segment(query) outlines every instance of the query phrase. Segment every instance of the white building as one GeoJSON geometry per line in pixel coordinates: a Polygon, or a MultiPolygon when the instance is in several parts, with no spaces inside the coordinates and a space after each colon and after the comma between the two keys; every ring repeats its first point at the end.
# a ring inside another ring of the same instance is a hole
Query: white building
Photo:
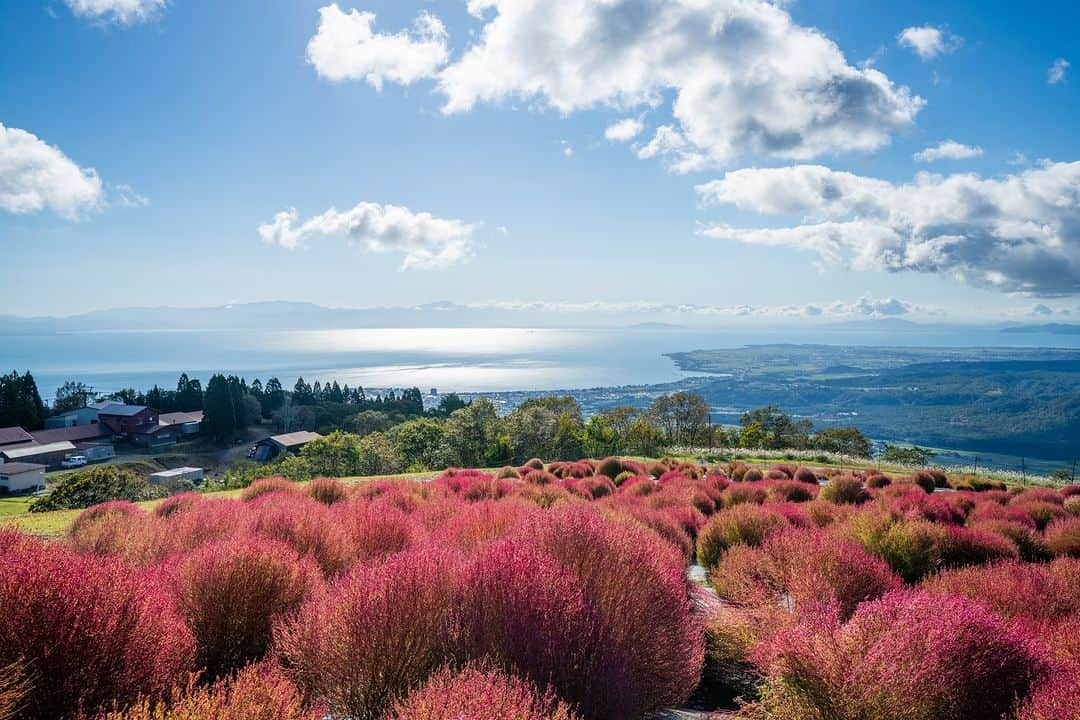
{"type": "Polygon", "coordinates": [[[46,467],[40,464],[16,462],[0,463],[0,493],[17,493],[45,489],[45,475],[46,467]]]}
{"type": "Polygon", "coordinates": [[[151,483],[157,484],[174,480],[187,480],[195,484],[201,483],[204,479],[205,475],[204,469],[191,467],[183,467],[150,474],[149,479],[151,483]]]}

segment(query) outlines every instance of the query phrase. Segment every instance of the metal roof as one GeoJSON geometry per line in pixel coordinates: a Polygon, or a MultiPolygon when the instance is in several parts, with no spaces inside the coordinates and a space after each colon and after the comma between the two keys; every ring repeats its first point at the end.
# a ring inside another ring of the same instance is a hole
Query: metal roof
{"type": "Polygon", "coordinates": [[[22,443],[33,442],[32,436],[22,428],[17,426],[0,428],[0,445],[17,444],[22,443]]]}
{"type": "Polygon", "coordinates": [[[188,467],[183,467],[156,472],[151,474],[150,477],[167,478],[179,476],[194,472],[204,472],[204,468],[188,467]]]}
{"type": "Polygon", "coordinates": [[[34,442],[45,444],[53,442],[66,441],[74,442],[99,438],[111,437],[112,433],[106,426],[99,424],[77,426],[38,431],[30,433],[34,442]]]}
{"type": "Polygon", "coordinates": [[[138,405],[128,405],[120,403],[114,403],[105,406],[99,410],[99,415],[130,416],[134,416],[150,408],[146,406],[138,405]]]}
{"type": "Polygon", "coordinates": [[[70,442],[64,441],[45,444],[20,445],[16,447],[0,448],[0,454],[11,460],[24,457],[31,457],[43,454],[68,451],[73,451],[77,448],[70,442]]]}
{"type": "Polygon", "coordinates": [[[291,433],[273,436],[267,439],[287,448],[305,444],[314,440],[320,439],[323,436],[318,433],[306,431],[300,431],[291,433]]]}
{"type": "Polygon", "coordinates": [[[47,466],[39,464],[15,462],[9,463],[0,463],[0,476],[5,476],[16,475],[31,472],[45,470],[47,466]]]}
{"type": "Polygon", "coordinates": [[[176,425],[192,423],[201,423],[204,418],[204,411],[193,411],[191,412],[182,412],[164,413],[159,415],[159,424],[164,425],[176,425]]]}

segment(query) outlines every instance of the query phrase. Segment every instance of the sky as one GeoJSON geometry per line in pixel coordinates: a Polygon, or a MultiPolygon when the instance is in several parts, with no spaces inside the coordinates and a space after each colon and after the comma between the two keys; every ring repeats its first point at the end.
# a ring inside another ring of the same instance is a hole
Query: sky
{"type": "Polygon", "coordinates": [[[409,306],[444,301],[468,305],[624,312],[662,308],[671,319],[893,317],[916,319],[1076,321],[1080,308],[1080,8],[1075,2],[798,0],[348,0],[22,0],[6,5],[0,36],[0,244],[4,262],[0,315],[64,315],[127,306],[198,307],[271,300],[308,301],[331,307],[409,306]]]}

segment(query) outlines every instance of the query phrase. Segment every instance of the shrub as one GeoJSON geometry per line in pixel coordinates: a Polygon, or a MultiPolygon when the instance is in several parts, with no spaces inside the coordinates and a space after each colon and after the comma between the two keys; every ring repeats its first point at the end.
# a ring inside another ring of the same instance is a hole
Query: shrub
{"type": "Polygon", "coordinates": [[[263,657],[269,648],[273,620],[296,608],[320,587],[322,579],[318,566],[308,557],[295,558],[296,552],[283,542],[249,536],[218,541],[209,544],[183,558],[176,570],[175,592],[177,603],[196,639],[197,662],[210,679],[217,679],[263,657]]]}
{"type": "Polygon", "coordinates": [[[80,509],[115,500],[123,500],[134,502],[156,499],[166,496],[167,492],[162,488],[151,485],[146,478],[128,469],[113,465],[99,465],[78,471],[66,476],[48,495],[36,499],[29,508],[29,512],[42,512],[69,509],[80,509]]]}
{"type": "Polygon", "coordinates": [[[1051,522],[1068,516],[1069,512],[1060,504],[1037,500],[1022,500],[1010,503],[1010,506],[1021,510],[1031,517],[1040,531],[1045,529],[1051,522]]]}
{"type": "Polygon", "coordinates": [[[556,484],[559,478],[553,473],[543,470],[534,470],[527,473],[522,477],[523,481],[530,484],[543,486],[544,485],[556,484]]]}
{"type": "Polygon", "coordinates": [[[938,549],[940,565],[945,568],[985,563],[1005,559],[1019,559],[1019,554],[1016,545],[1009,540],[996,534],[976,529],[948,526],[943,528],[944,532],[938,549]]]}
{"type": "Polygon", "coordinates": [[[0,668],[0,720],[14,720],[15,717],[30,689],[30,685],[26,676],[26,670],[24,664],[16,662],[0,668]]]}
{"type": "Polygon", "coordinates": [[[451,547],[470,552],[502,538],[518,523],[531,513],[540,512],[534,505],[516,501],[482,501],[462,508],[436,527],[432,532],[430,540],[433,545],[443,547],[451,547]]]}
{"type": "Polygon", "coordinates": [[[709,569],[716,567],[726,550],[738,543],[754,547],[759,546],[770,532],[776,531],[788,525],[784,516],[773,510],[756,505],[741,504],[715,514],[698,534],[697,545],[697,558],[699,563],[709,569]]]}
{"type": "Polygon", "coordinates": [[[543,461],[538,458],[532,458],[525,463],[524,467],[533,470],[538,470],[543,471],[545,468],[543,461]]]}
{"type": "Polygon", "coordinates": [[[888,475],[874,473],[876,474],[868,475],[865,482],[868,488],[878,489],[887,487],[893,483],[891,479],[888,475]]]}
{"type": "Polygon", "coordinates": [[[709,611],[705,622],[706,644],[706,659],[702,677],[702,686],[713,695],[720,694],[723,704],[732,704],[736,698],[751,699],[756,698],[756,690],[760,677],[749,660],[750,650],[758,640],[759,629],[749,613],[729,605],[717,605],[709,611]]]}
{"type": "Polygon", "coordinates": [[[621,461],[615,457],[607,457],[600,461],[596,467],[596,474],[605,476],[614,481],[625,469],[621,461]]]}
{"type": "Polygon", "coordinates": [[[771,556],[759,547],[752,547],[745,545],[735,545],[725,552],[717,565],[710,574],[710,583],[720,598],[739,606],[749,608],[775,606],[784,589],[784,580],[779,569],[771,556]]]}
{"type": "Polygon", "coordinates": [[[521,475],[517,469],[509,466],[505,466],[498,471],[495,475],[496,479],[520,479],[521,475]]]}
{"type": "Polygon", "coordinates": [[[1080,518],[1073,517],[1054,520],[1046,529],[1044,536],[1046,545],[1052,555],[1057,556],[1063,556],[1080,557],[1080,518]]]}
{"type": "Polygon", "coordinates": [[[203,501],[203,497],[199,493],[193,492],[187,492],[172,496],[162,501],[155,506],[153,510],[154,517],[163,518],[168,518],[176,514],[188,511],[203,501]]]}
{"type": "Polygon", "coordinates": [[[343,543],[348,547],[352,561],[362,562],[403,551],[414,546],[419,536],[415,523],[411,518],[385,498],[381,497],[371,501],[361,498],[356,498],[336,506],[331,512],[329,522],[334,523],[345,531],[347,538],[343,543]]]}
{"type": "Polygon", "coordinates": [[[1021,524],[1033,530],[1037,529],[1037,525],[1034,519],[1020,507],[1014,506],[1004,506],[995,502],[979,502],[971,510],[968,515],[968,523],[974,525],[987,520],[1004,521],[1021,524]]]}
{"type": "Polygon", "coordinates": [[[525,680],[477,665],[470,665],[459,671],[446,668],[433,675],[423,686],[411,692],[405,699],[398,701],[384,720],[470,720],[482,718],[504,718],[508,720],[577,720],[577,716],[549,690],[543,693],[525,680]]]}
{"type": "Polygon", "coordinates": [[[616,476],[613,480],[616,487],[620,487],[627,481],[637,476],[636,473],[628,470],[624,470],[616,475],[616,476]]]}
{"type": "Polygon", "coordinates": [[[611,521],[587,505],[565,505],[532,517],[517,527],[513,536],[527,538],[580,578],[589,604],[602,628],[608,657],[613,658],[603,673],[590,678],[594,695],[589,700],[588,717],[603,719],[639,717],[655,709],[677,705],[686,699],[698,682],[703,661],[704,645],[701,618],[692,610],[682,557],[653,533],[633,526],[611,521]]]}
{"type": "Polygon", "coordinates": [[[594,701],[602,699],[608,688],[598,687],[613,670],[620,657],[609,657],[607,645],[600,633],[603,628],[594,618],[581,579],[550,556],[523,539],[508,539],[489,546],[474,559],[466,573],[460,608],[462,645],[467,658],[488,660],[507,672],[525,677],[542,687],[550,685],[560,696],[585,708],[587,716],[594,701]]]}
{"type": "Polygon", "coordinates": [[[336,515],[333,509],[295,492],[263,494],[248,511],[246,527],[252,532],[286,543],[298,554],[312,557],[327,576],[333,576],[346,570],[353,560],[355,551],[343,523],[335,521],[336,515]]]}
{"type": "Polygon", "coordinates": [[[68,530],[68,544],[78,552],[102,555],[114,555],[137,560],[149,551],[147,544],[150,519],[139,507],[127,501],[110,501],[83,510],[74,520],[68,530]]]}
{"type": "Polygon", "coordinates": [[[993,533],[1009,539],[1016,547],[1022,559],[1031,562],[1037,562],[1045,560],[1051,556],[1043,540],[1035,530],[1032,522],[1032,527],[1016,522],[1005,520],[984,520],[971,525],[974,529],[993,533]]]}
{"type": "Polygon", "coordinates": [[[328,590],[303,604],[297,613],[282,621],[275,630],[275,647],[282,663],[307,692],[326,699],[331,713],[361,720],[377,720],[392,701],[403,695],[409,687],[424,681],[448,653],[448,643],[458,589],[459,565],[455,555],[429,548],[401,553],[357,567],[334,583],[328,590]]]}
{"type": "Polygon", "coordinates": [[[839,504],[860,504],[866,501],[868,497],[861,480],[851,475],[835,475],[821,489],[818,495],[820,499],[839,504]]]}
{"type": "Polygon", "coordinates": [[[297,486],[292,482],[282,477],[270,477],[261,479],[255,481],[245,488],[241,494],[241,500],[245,502],[250,502],[264,495],[276,492],[286,492],[291,493],[296,492],[297,486]]]}
{"type": "Polygon", "coordinates": [[[763,504],[767,498],[767,492],[761,483],[753,482],[742,482],[729,485],[721,494],[721,502],[723,506],[729,508],[744,503],[763,504]]]}
{"type": "Polygon", "coordinates": [[[1080,587],[1070,585],[1066,579],[1057,575],[1047,566],[1011,560],[978,567],[969,567],[945,571],[922,582],[922,588],[931,593],[960,595],[985,605],[1002,616],[1012,618],[1026,618],[1039,621],[1059,619],[1080,612],[1080,587]]]}
{"type": "Polygon", "coordinates": [[[602,475],[596,475],[598,476],[582,479],[579,485],[581,489],[589,494],[592,499],[598,499],[616,494],[617,489],[612,480],[602,475]]]}
{"type": "Polygon", "coordinates": [[[694,551],[694,543],[689,533],[675,517],[668,512],[651,508],[636,500],[624,497],[615,497],[601,505],[611,513],[612,518],[622,521],[629,521],[652,531],[676,548],[683,558],[690,559],[694,551]]]}
{"type": "Polygon", "coordinates": [[[1080,516],[1080,496],[1073,495],[1066,498],[1063,504],[1064,509],[1074,516],[1080,516]]]}
{"type": "Polygon", "coordinates": [[[869,548],[884,559],[906,582],[915,582],[938,569],[940,565],[940,548],[943,538],[944,529],[927,521],[910,521],[891,525],[886,529],[878,544],[869,548]]]}
{"type": "Polygon", "coordinates": [[[770,501],[775,502],[790,502],[797,503],[810,501],[816,497],[820,487],[816,484],[810,484],[794,480],[778,480],[767,483],[767,494],[770,501]]]}
{"type": "Polygon", "coordinates": [[[194,645],[192,635],[174,609],[159,572],[138,571],[108,558],[78,555],[61,546],[49,545],[7,529],[0,532],[0,668],[18,663],[26,668],[26,686],[19,717],[34,720],[72,717],[77,711],[95,712],[115,702],[125,704],[142,695],[157,698],[193,667],[194,645]]]}
{"type": "Polygon", "coordinates": [[[743,482],[759,482],[764,479],[764,475],[759,468],[747,468],[742,474],[741,478],[738,478],[743,482]]]}
{"type": "Polygon", "coordinates": [[[304,489],[304,494],[313,499],[327,505],[331,505],[345,500],[348,496],[348,490],[343,484],[336,480],[329,478],[322,477],[311,480],[304,489]]]}
{"type": "Polygon", "coordinates": [[[1064,499],[1064,495],[1056,490],[1049,488],[1028,488],[1014,496],[1010,501],[1011,504],[1021,504],[1033,502],[1044,502],[1062,506],[1064,499]]]}
{"type": "Polygon", "coordinates": [[[126,710],[109,712],[98,716],[97,720],[321,720],[323,712],[306,708],[296,688],[281,671],[268,664],[247,666],[233,677],[221,680],[208,687],[198,687],[191,683],[183,692],[176,692],[168,703],[156,704],[145,698],[126,710]]]}
{"type": "Polygon", "coordinates": [[[859,607],[849,623],[843,626],[819,616],[792,628],[776,632],[754,650],[754,658],[769,678],[766,697],[755,709],[757,717],[774,718],[810,717],[840,720],[903,718],[907,720],[998,720],[1044,676],[1048,668],[1036,650],[1032,638],[1013,623],[964,598],[898,590],[859,607]]]}
{"type": "Polygon", "coordinates": [[[934,475],[927,471],[919,471],[914,474],[911,479],[912,483],[922,488],[927,494],[932,494],[938,486],[934,475]]]}
{"type": "Polygon", "coordinates": [[[1076,680],[1076,673],[1080,672],[1080,668],[1066,668],[1055,670],[1049,679],[1038,686],[1032,694],[1029,700],[1023,704],[1017,716],[1018,720],[1062,720],[1080,718],[1080,684],[1076,680]]]}

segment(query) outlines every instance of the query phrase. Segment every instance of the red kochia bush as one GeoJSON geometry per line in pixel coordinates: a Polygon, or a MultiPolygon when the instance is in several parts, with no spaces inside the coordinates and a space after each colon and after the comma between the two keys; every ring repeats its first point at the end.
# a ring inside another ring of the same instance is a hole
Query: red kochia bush
{"type": "Polygon", "coordinates": [[[68,542],[77,552],[104,555],[114,555],[135,561],[143,559],[152,552],[150,538],[150,518],[134,504],[126,501],[110,501],[83,510],[72,523],[68,531],[68,542]]]}
{"type": "Polygon", "coordinates": [[[829,480],[826,485],[822,487],[818,495],[821,499],[840,504],[859,504],[866,501],[868,497],[861,480],[851,475],[836,475],[829,480]]]}
{"type": "Polygon", "coordinates": [[[301,686],[313,696],[326,698],[331,713],[361,720],[374,720],[410,687],[422,682],[447,658],[459,584],[460,573],[458,556],[429,546],[359,565],[319,595],[302,605],[298,612],[277,626],[274,645],[281,661],[301,686]]]}
{"type": "Polygon", "coordinates": [[[602,697],[605,690],[596,687],[598,679],[617,676],[619,657],[607,657],[608,649],[601,634],[603,627],[593,616],[581,580],[549,555],[523,539],[507,539],[485,548],[472,562],[466,574],[460,608],[461,644],[467,657],[487,660],[506,671],[526,677],[542,687],[550,685],[562,697],[588,710],[598,694],[602,697]]]}
{"type": "Polygon", "coordinates": [[[327,505],[331,505],[344,500],[348,497],[348,490],[341,482],[330,478],[320,477],[312,480],[304,489],[304,494],[314,499],[327,505]]]}
{"type": "Polygon", "coordinates": [[[991,565],[962,568],[943,572],[924,581],[921,586],[927,591],[940,594],[961,595],[986,606],[1005,617],[1014,618],[1025,618],[1035,621],[1052,621],[1080,612],[1080,585],[1075,585],[1054,572],[1052,566],[1032,564],[1016,561],[1003,561],[991,565]]]}
{"type": "Polygon", "coordinates": [[[370,501],[363,498],[355,498],[335,506],[330,513],[330,521],[337,524],[346,531],[353,561],[363,562],[407,549],[413,546],[419,536],[419,530],[411,518],[384,498],[380,497],[370,501]]]}
{"type": "Polygon", "coordinates": [[[727,549],[737,544],[756,546],[760,545],[767,535],[789,525],[784,516],[774,510],[751,504],[741,504],[715,514],[699,533],[697,541],[697,557],[699,564],[710,569],[716,566],[727,549]]]}
{"type": "Polygon", "coordinates": [[[527,681],[479,666],[471,665],[458,672],[446,668],[432,676],[425,685],[413,691],[403,700],[396,703],[383,720],[577,720],[577,716],[549,690],[543,693],[527,681]]]}
{"type": "Polygon", "coordinates": [[[335,521],[334,509],[297,493],[273,493],[259,497],[248,510],[246,527],[251,531],[269,538],[285,542],[299,554],[313,557],[328,577],[345,571],[353,560],[353,551],[347,531],[341,522],[335,521]]]}
{"type": "Polygon", "coordinates": [[[262,537],[249,536],[213,542],[182,558],[176,570],[175,592],[178,604],[196,638],[197,662],[210,679],[218,678],[262,657],[269,647],[273,620],[297,607],[322,585],[322,576],[313,559],[301,557],[285,543],[262,537]]]}
{"type": "Polygon", "coordinates": [[[1080,518],[1063,518],[1052,522],[1046,529],[1044,537],[1047,548],[1054,556],[1063,556],[1080,557],[1080,518]]]}
{"type": "Polygon", "coordinates": [[[320,720],[324,714],[320,709],[307,709],[296,688],[281,671],[267,663],[247,666],[233,677],[221,680],[207,687],[199,687],[191,684],[182,692],[175,693],[167,704],[155,704],[145,699],[125,710],[109,712],[100,716],[95,720],[320,720]]]}
{"type": "Polygon", "coordinates": [[[453,547],[465,551],[473,551],[504,536],[517,523],[527,516],[540,511],[535,506],[522,501],[483,501],[465,506],[437,526],[432,532],[430,539],[433,545],[444,547],[453,547]]]}
{"type": "Polygon", "coordinates": [[[157,517],[164,518],[170,517],[175,514],[186,511],[192,508],[203,501],[203,496],[196,492],[184,492],[170,497],[162,501],[155,506],[152,513],[157,517]]]}
{"type": "Polygon", "coordinates": [[[282,477],[276,476],[257,480],[241,492],[241,500],[245,502],[249,502],[264,495],[277,492],[282,492],[293,493],[297,491],[297,486],[292,482],[282,477]]]}
{"type": "Polygon", "coordinates": [[[1080,673],[1080,667],[1064,667],[1055,671],[1053,675],[1036,689],[1029,700],[1022,707],[1018,715],[1018,720],[1072,720],[1080,717],[1080,685],[1077,681],[1077,673],[1080,673]]]}
{"type": "Polygon", "coordinates": [[[901,718],[908,720],[999,720],[1049,669],[1030,636],[1017,625],[964,598],[900,590],[860,606],[846,626],[815,617],[795,627],[778,631],[753,650],[754,659],[767,675],[772,693],[766,695],[764,716],[772,718],[814,717],[838,720],[901,718]]]}
{"type": "Polygon", "coordinates": [[[682,703],[698,683],[703,662],[704,644],[702,621],[693,610],[682,559],[677,551],[648,530],[607,519],[587,505],[564,505],[534,517],[517,527],[513,536],[526,538],[576,575],[584,585],[587,600],[601,626],[610,663],[587,680],[592,685],[588,717],[604,720],[639,717],[653,710],[682,703]]]}
{"type": "Polygon", "coordinates": [[[25,668],[27,683],[20,718],[49,720],[72,717],[77,711],[93,712],[115,703],[129,703],[141,695],[157,698],[193,668],[194,642],[191,633],[175,610],[158,572],[138,571],[111,559],[76,554],[59,545],[47,545],[11,530],[0,530],[0,655],[0,668],[17,664],[25,668]]]}

